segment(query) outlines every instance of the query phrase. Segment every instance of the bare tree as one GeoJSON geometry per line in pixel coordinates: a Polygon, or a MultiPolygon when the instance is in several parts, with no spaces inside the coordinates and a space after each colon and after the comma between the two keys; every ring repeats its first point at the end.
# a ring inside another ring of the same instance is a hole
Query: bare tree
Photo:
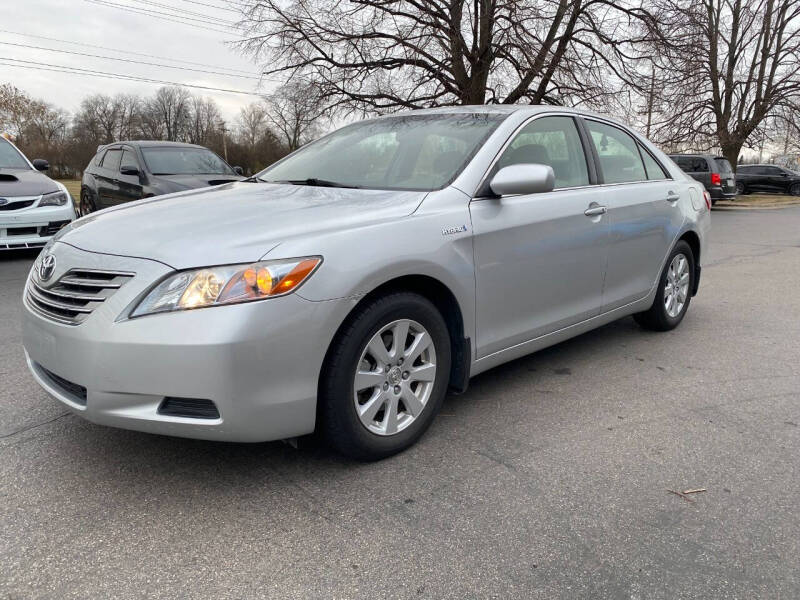
{"type": "Polygon", "coordinates": [[[654,0],[656,14],[664,31],[671,32],[668,44],[658,44],[653,55],[657,71],[657,83],[667,108],[657,120],[658,137],[672,145],[682,142],[699,147],[718,147],[735,168],[743,146],[754,141],[754,137],[769,116],[781,107],[797,106],[800,90],[800,0],[654,0]]]}
{"type": "Polygon", "coordinates": [[[320,91],[318,87],[294,82],[281,87],[274,93],[266,98],[266,117],[283,141],[290,152],[298,148],[318,135],[322,125],[324,110],[320,100],[320,91]]]}
{"type": "MultiPolygon", "coordinates": [[[[248,37],[239,44],[244,51],[263,60],[265,74],[283,73],[292,81],[312,81],[318,84],[323,96],[333,104],[368,110],[379,110],[453,104],[514,103],[560,103],[596,102],[607,93],[611,81],[628,78],[629,46],[639,40],[630,37],[632,21],[649,23],[648,13],[633,0],[361,0],[243,0],[244,19],[241,24],[248,37]]],[[[637,29],[648,39],[652,29],[647,25],[637,29]]]]}
{"type": "Polygon", "coordinates": [[[122,140],[130,140],[139,137],[140,133],[140,125],[142,102],[138,96],[131,94],[117,94],[114,98],[114,104],[117,115],[117,139],[122,140]]]}
{"type": "Polygon", "coordinates": [[[0,85],[0,130],[8,133],[14,136],[19,136],[24,128],[29,112],[31,104],[33,100],[23,91],[8,83],[0,85]]]}
{"type": "Polygon", "coordinates": [[[158,133],[158,140],[162,137],[171,141],[182,141],[186,133],[190,115],[190,103],[191,95],[186,88],[176,86],[160,87],[152,99],[147,102],[147,108],[148,122],[146,127],[154,136],[158,133]]]}
{"type": "Polygon", "coordinates": [[[242,108],[237,119],[236,130],[240,140],[250,147],[254,147],[261,137],[266,133],[267,125],[267,110],[263,103],[254,102],[242,108]]]}
{"type": "Polygon", "coordinates": [[[187,139],[191,143],[208,146],[213,138],[219,134],[219,126],[221,119],[219,108],[213,99],[196,96],[192,96],[189,103],[190,107],[189,123],[187,139]]]}

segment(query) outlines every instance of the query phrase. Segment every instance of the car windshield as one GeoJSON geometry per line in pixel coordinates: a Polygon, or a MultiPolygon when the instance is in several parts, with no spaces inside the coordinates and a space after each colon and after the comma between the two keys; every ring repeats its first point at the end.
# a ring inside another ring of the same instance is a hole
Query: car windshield
{"type": "Polygon", "coordinates": [[[431,115],[409,115],[366,121],[347,126],[307,146],[258,174],[260,180],[272,182],[289,182],[297,184],[396,190],[415,190],[428,191],[442,188],[454,179],[505,115],[493,113],[452,113],[431,115]]]}
{"type": "Polygon", "coordinates": [[[145,147],[141,150],[150,172],[154,175],[181,175],[204,174],[216,174],[235,175],[233,169],[221,158],[210,150],[203,148],[181,147],[145,147]]]}
{"type": "Polygon", "coordinates": [[[21,154],[7,141],[4,138],[0,137],[0,168],[19,169],[30,169],[31,167],[21,154]]]}

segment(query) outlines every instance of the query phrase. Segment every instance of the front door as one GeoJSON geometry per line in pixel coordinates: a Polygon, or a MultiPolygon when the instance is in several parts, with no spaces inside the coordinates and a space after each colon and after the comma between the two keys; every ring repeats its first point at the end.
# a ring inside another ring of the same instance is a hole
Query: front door
{"type": "Polygon", "coordinates": [[[545,164],[554,168],[556,189],[552,192],[496,198],[475,198],[470,205],[473,229],[476,276],[476,349],[479,358],[571,325],[599,314],[606,261],[608,226],[606,217],[597,203],[598,189],[590,184],[586,154],[574,119],[569,116],[542,116],[529,121],[515,136],[491,171],[489,177],[503,167],[515,164],[545,164]]]}
{"type": "Polygon", "coordinates": [[[128,149],[123,150],[115,198],[115,203],[118,204],[140,199],[142,196],[143,189],[140,180],[140,175],[135,175],[125,174],[120,172],[127,167],[132,167],[138,169],[141,173],[141,169],[133,151],[128,149]]]}

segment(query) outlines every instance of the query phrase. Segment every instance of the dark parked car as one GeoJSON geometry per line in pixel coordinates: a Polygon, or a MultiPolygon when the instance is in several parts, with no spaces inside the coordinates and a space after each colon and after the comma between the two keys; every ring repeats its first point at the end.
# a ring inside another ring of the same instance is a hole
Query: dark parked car
{"type": "Polygon", "coordinates": [[[710,193],[713,205],[718,200],[733,200],[737,192],[736,179],[732,168],[728,160],[720,156],[696,154],[680,154],[669,156],[685,173],[704,184],[705,188],[710,193]]]}
{"type": "Polygon", "coordinates": [[[243,179],[241,167],[232,167],[219,156],[207,148],[192,144],[158,141],[124,141],[98,147],[98,151],[84,172],[81,187],[80,211],[81,215],[126,202],[174,192],[223,184],[243,179]]]}
{"type": "Polygon", "coordinates": [[[740,165],[737,169],[737,193],[742,194],[747,194],[751,192],[762,192],[785,193],[800,197],[800,173],[791,170],[777,165],[769,165],[758,164],[754,165],[740,165]]]}

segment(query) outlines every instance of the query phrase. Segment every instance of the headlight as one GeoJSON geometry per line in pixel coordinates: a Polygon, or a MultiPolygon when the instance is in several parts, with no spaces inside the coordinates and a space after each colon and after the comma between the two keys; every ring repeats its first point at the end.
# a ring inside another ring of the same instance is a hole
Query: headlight
{"type": "Polygon", "coordinates": [[[176,273],[155,286],[131,313],[131,317],[157,313],[247,302],[285,295],[297,289],[316,269],[322,262],[322,257],[304,257],[301,258],[206,268],[176,273]]]}
{"type": "Polygon", "coordinates": [[[40,207],[49,206],[62,206],[66,204],[69,199],[68,193],[61,191],[52,193],[44,194],[41,199],[38,206],[40,207]]]}

